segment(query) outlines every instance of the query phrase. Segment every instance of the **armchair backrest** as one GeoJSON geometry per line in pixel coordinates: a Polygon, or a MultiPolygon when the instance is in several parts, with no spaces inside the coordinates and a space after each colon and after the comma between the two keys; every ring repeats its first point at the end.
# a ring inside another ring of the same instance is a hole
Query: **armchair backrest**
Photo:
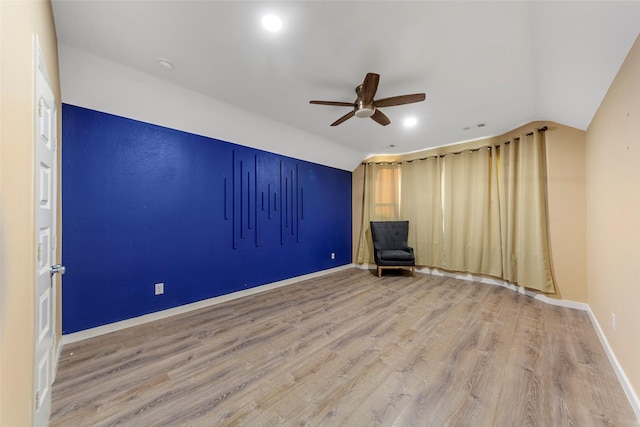
{"type": "Polygon", "coordinates": [[[407,247],[409,221],[371,221],[370,226],[374,248],[379,249],[397,249],[407,247]]]}

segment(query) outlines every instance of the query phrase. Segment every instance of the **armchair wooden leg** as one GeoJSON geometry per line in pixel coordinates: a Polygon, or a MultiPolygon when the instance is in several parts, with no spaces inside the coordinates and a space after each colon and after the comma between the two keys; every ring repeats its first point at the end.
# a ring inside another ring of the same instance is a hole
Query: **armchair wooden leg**
{"type": "Polygon", "coordinates": [[[414,277],[415,279],[416,275],[415,267],[413,267],[411,268],[412,272],[412,277],[414,277]]]}
{"type": "Polygon", "coordinates": [[[381,277],[381,267],[378,266],[377,269],[377,276],[380,277],[381,277]]]}

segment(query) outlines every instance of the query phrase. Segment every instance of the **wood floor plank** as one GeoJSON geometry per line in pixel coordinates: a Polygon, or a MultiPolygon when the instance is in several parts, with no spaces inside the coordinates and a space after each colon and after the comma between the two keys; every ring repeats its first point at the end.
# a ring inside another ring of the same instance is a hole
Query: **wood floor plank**
{"type": "Polygon", "coordinates": [[[178,425],[183,426],[238,425],[389,426],[608,425],[631,426],[638,424],[586,313],[545,304],[505,288],[435,276],[385,273],[380,279],[368,271],[350,269],[65,346],[53,389],[51,426],[135,426],[178,425]]]}

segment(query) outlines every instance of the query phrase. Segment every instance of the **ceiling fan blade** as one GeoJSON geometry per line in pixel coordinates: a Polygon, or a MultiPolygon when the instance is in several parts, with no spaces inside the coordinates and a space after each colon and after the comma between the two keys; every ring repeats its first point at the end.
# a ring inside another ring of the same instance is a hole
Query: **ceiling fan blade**
{"type": "Polygon", "coordinates": [[[371,119],[384,126],[385,126],[391,123],[390,119],[384,114],[379,110],[376,110],[372,116],[371,115],[371,119]]]}
{"type": "Polygon", "coordinates": [[[355,115],[355,110],[353,111],[351,111],[337,120],[333,123],[332,122],[331,126],[336,126],[340,124],[349,119],[355,115]]]}
{"type": "Polygon", "coordinates": [[[426,94],[422,93],[418,94],[404,95],[376,100],[374,105],[378,108],[400,105],[418,102],[424,101],[426,98],[426,94]]]}
{"type": "Polygon", "coordinates": [[[361,94],[361,99],[366,105],[372,102],[374,97],[377,90],[378,85],[380,76],[374,73],[368,73],[366,76],[362,85],[361,94]]]}
{"type": "Polygon", "coordinates": [[[343,106],[354,107],[354,103],[352,102],[347,102],[327,101],[323,101],[313,100],[308,102],[311,104],[323,105],[338,106],[343,106]]]}

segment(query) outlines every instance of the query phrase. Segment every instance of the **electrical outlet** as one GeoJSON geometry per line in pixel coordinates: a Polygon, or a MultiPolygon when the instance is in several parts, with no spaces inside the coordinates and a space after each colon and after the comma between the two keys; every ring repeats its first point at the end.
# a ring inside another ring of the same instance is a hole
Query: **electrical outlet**
{"type": "Polygon", "coordinates": [[[611,322],[612,328],[615,332],[616,326],[616,316],[613,312],[611,315],[611,322]]]}
{"type": "Polygon", "coordinates": [[[333,251],[331,254],[331,258],[332,260],[335,259],[335,254],[333,251]]]}
{"type": "Polygon", "coordinates": [[[159,295],[164,294],[164,283],[156,283],[155,286],[155,295],[159,295]]]}

